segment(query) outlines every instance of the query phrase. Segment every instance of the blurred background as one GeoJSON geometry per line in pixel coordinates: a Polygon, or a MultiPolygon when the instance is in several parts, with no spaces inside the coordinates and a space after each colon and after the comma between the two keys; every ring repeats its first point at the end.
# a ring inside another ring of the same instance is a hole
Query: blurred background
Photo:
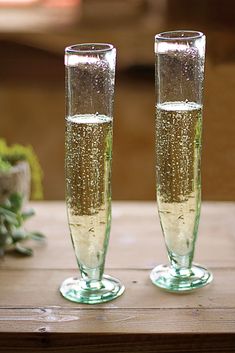
{"type": "Polygon", "coordinates": [[[153,50],[154,36],[157,32],[179,29],[203,30],[207,37],[206,77],[205,84],[202,176],[203,200],[235,200],[235,1],[222,0],[49,0],[2,0],[0,4],[0,136],[6,139],[8,143],[32,144],[39,158],[44,172],[44,199],[64,199],[64,66],[63,61],[64,47],[73,44],[85,42],[109,42],[118,48],[116,83],[113,164],[113,199],[132,200],[155,200],[154,155],[154,109],[155,103],[154,80],[154,57],[153,50]]]}

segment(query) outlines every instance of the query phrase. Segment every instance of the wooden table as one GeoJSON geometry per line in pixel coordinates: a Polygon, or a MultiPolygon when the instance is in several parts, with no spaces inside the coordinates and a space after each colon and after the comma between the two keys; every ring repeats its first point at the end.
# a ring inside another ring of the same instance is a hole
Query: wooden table
{"type": "Polygon", "coordinates": [[[106,265],[106,273],[116,276],[125,284],[126,290],[122,296],[114,301],[99,305],[80,305],[65,300],[60,294],[58,288],[66,277],[77,274],[76,264],[69,235],[66,219],[65,205],[61,202],[42,202],[32,204],[37,214],[28,224],[28,228],[44,232],[47,236],[46,244],[31,243],[35,255],[30,258],[23,258],[7,255],[0,263],[0,352],[97,352],[117,353],[122,352],[188,352],[235,352],[235,203],[207,203],[203,204],[195,261],[208,266],[213,272],[215,281],[209,286],[191,293],[178,295],[165,292],[154,286],[149,280],[149,271],[157,264],[166,261],[166,253],[157,216],[155,203],[135,202],[113,202],[113,218],[111,236],[106,265]]]}

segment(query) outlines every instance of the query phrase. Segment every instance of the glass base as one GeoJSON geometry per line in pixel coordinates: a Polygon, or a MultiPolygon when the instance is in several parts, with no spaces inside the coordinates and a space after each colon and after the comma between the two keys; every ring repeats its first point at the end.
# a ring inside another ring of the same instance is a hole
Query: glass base
{"type": "Polygon", "coordinates": [[[213,274],[206,269],[198,265],[193,265],[190,270],[183,270],[184,273],[178,274],[174,273],[174,270],[170,266],[166,265],[159,265],[152,270],[150,277],[153,283],[157,286],[171,292],[182,292],[189,291],[203,287],[210,283],[213,278],[213,274]]]}
{"type": "Polygon", "coordinates": [[[120,296],[124,292],[125,288],[118,280],[108,275],[104,275],[101,281],[99,288],[95,288],[91,286],[91,287],[87,288],[86,283],[83,279],[75,278],[69,278],[64,281],[61,286],[60,289],[61,294],[67,299],[74,302],[81,303],[91,304],[102,303],[112,300],[120,296]]]}

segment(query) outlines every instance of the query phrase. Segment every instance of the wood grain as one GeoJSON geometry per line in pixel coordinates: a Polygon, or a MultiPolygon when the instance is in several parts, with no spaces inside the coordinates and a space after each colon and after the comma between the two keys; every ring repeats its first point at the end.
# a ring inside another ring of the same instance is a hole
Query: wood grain
{"type": "Polygon", "coordinates": [[[105,272],[119,278],[124,284],[126,288],[124,295],[112,302],[92,306],[72,303],[64,299],[59,292],[59,286],[65,278],[78,275],[67,225],[65,206],[63,202],[42,202],[30,204],[35,208],[37,216],[29,222],[28,228],[43,231],[47,236],[47,243],[39,245],[31,244],[36,254],[31,258],[21,258],[8,255],[0,263],[0,352],[80,352],[84,353],[103,352],[165,352],[170,353],[185,352],[235,352],[235,285],[233,280],[235,276],[235,268],[234,203],[207,203],[203,205],[196,259],[212,269],[214,276],[214,282],[203,289],[180,295],[164,292],[152,284],[149,278],[150,269],[156,264],[166,260],[166,253],[157,215],[155,203],[135,202],[113,202],[113,213],[112,231],[105,272]]]}
{"type": "Polygon", "coordinates": [[[198,309],[193,308],[183,309],[162,308],[157,310],[155,309],[129,309],[109,308],[108,310],[103,308],[71,308],[48,307],[29,308],[25,307],[20,309],[14,308],[0,309],[1,317],[3,323],[1,331],[12,332],[12,322],[15,326],[14,332],[21,332],[22,323],[24,326],[24,332],[37,332],[90,333],[109,334],[116,333],[137,334],[146,333],[164,334],[175,333],[186,334],[195,333],[199,334],[212,333],[234,333],[234,325],[235,309],[206,309],[202,308],[198,309]]]}
{"type": "MultiPolygon", "coordinates": [[[[110,240],[106,262],[106,267],[111,269],[114,268],[150,269],[159,263],[167,261],[166,252],[163,238],[157,213],[156,203],[152,202],[113,202],[113,216],[110,240]]],[[[54,269],[65,268],[69,269],[77,267],[75,258],[71,244],[67,222],[65,203],[61,202],[40,202],[29,204],[36,210],[36,216],[31,219],[27,224],[28,229],[42,231],[47,237],[46,244],[30,243],[36,255],[31,258],[18,258],[10,255],[6,256],[4,260],[0,262],[0,268],[10,269],[11,268],[29,268],[54,269]]],[[[203,203],[200,222],[198,238],[196,245],[195,261],[203,264],[209,267],[235,267],[235,262],[234,256],[235,250],[234,216],[235,214],[235,203],[229,202],[208,202],[203,203]]]]}
{"type": "MultiPolygon", "coordinates": [[[[186,294],[177,294],[168,293],[154,286],[150,280],[148,270],[130,270],[126,269],[118,270],[114,270],[106,269],[105,273],[112,275],[120,279],[126,287],[126,291],[124,295],[114,301],[92,306],[92,310],[96,308],[113,309],[111,308],[126,309],[161,309],[206,308],[210,309],[235,308],[235,289],[232,279],[235,278],[235,269],[221,269],[213,268],[214,281],[211,285],[196,291],[186,294]]],[[[75,304],[64,299],[59,292],[59,286],[65,278],[79,275],[78,270],[29,270],[0,270],[0,283],[5,285],[1,285],[0,304],[1,307],[18,307],[51,306],[84,308],[83,304],[75,304]]]]}
{"type": "Polygon", "coordinates": [[[72,353],[76,352],[83,353],[100,353],[104,352],[115,353],[134,353],[138,352],[151,353],[155,352],[162,353],[196,353],[201,352],[205,353],[230,352],[234,352],[234,336],[229,334],[224,334],[218,333],[201,335],[192,333],[187,335],[178,334],[139,334],[135,335],[131,334],[94,334],[69,333],[65,335],[54,333],[50,333],[41,331],[42,333],[21,334],[21,336],[14,334],[0,334],[1,345],[0,352],[22,352],[39,353],[50,352],[54,353],[61,352],[72,353]],[[22,336],[24,341],[24,347],[22,347],[22,336]]]}

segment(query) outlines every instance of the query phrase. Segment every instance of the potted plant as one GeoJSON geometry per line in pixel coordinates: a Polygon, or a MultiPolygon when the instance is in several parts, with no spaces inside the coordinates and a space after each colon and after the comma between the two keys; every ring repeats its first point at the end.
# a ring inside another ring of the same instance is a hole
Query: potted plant
{"type": "Polygon", "coordinates": [[[8,198],[13,194],[17,193],[23,196],[23,202],[27,201],[31,194],[31,199],[38,200],[43,198],[42,177],[42,170],[37,157],[32,147],[30,146],[24,146],[17,144],[10,146],[7,145],[4,139],[0,139],[0,203],[4,202],[8,198]]]}

